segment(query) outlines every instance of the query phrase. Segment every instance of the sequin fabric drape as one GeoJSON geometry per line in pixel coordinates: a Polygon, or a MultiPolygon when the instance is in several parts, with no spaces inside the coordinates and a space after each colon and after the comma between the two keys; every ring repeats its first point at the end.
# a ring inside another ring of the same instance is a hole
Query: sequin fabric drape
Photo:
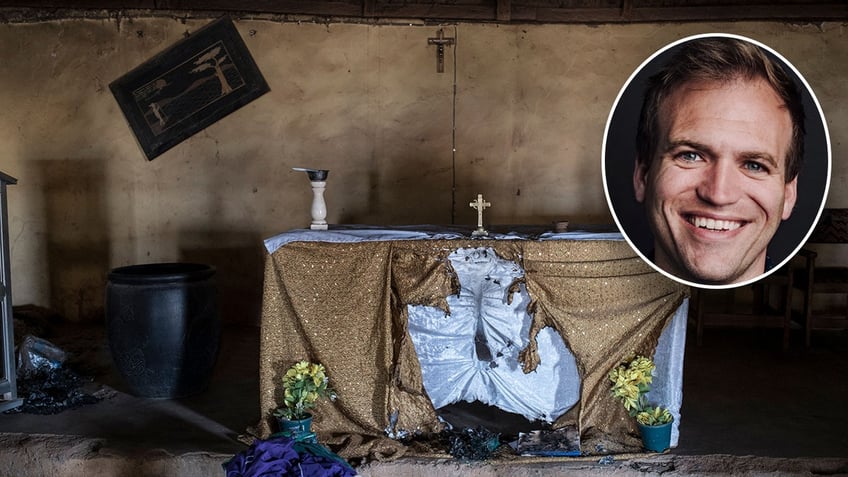
{"type": "Polygon", "coordinates": [[[324,364],[339,398],[334,402],[321,402],[314,411],[313,427],[322,442],[330,444],[345,458],[367,457],[387,460],[405,453],[404,445],[386,436],[387,432],[436,432],[442,427],[425,391],[418,361],[407,327],[407,304],[435,305],[449,312],[446,297],[457,292],[458,281],[446,256],[461,247],[491,247],[503,259],[514,261],[525,270],[524,282],[531,300],[528,310],[533,317],[529,344],[520,356],[525,371],[531,373],[540,360],[534,337],[546,325],[557,331],[574,354],[582,382],[579,402],[554,422],[554,428],[576,424],[587,451],[591,451],[596,441],[604,443],[606,450],[633,450],[639,443],[634,439],[635,423],[610,395],[606,373],[631,353],[652,355],[661,332],[689,292],[687,288],[662,276],[638,258],[626,242],[613,240],[411,240],[347,243],[291,242],[266,257],[260,352],[260,403],[262,415],[256,432],[264,438],[276,430],[270,414],[281,400],[279,383],[286,369],[297,360],[306,359],[324,364]]]}

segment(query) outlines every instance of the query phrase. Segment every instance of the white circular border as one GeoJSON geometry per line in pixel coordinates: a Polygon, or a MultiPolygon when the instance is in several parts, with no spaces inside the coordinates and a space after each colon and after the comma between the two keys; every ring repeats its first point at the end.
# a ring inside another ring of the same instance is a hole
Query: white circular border
{"type": "Polygon", "coordinates": [[[620,90],[610,111],[606,124],[603,138],[601,158],[602,175],[604,191],[608,206],[618,229],[631,247],[642,259],[658,272],[675,281],[692,287],[710,289],[727,289],[740,287],[753,283],[770,275],[778,270],[795,257],[798,252],[808,240],[819,220],[827,200],[831,181],[832,163],[832,154],[830,138],[826,120],[817,97],[802,74],[794,66],[779,53],[765,44],[744,36],[724,33],[705,33],[690,36],[677,40],[661,48],[644,61],[640,65],[630,76],[620,90]],[[680,278],[660,268],[636,247],[622,226],[616,213],[611,200],[607,181],[606,150],[610,125],[614,114],[623,95],[633,80],[645,66],[652,62],[655,58],[670,49],[680,44],[700,38],[719,37],[733,38],[754,44],[770,52],[782,61],[784,65],[789,67],[803,84],[815,105],[818,111],[826,141],[827,157],[827,169],[824,194],[814,221],[804,237],[795,248],[783,261],[757,277],[743,282],[724,285],[711,285],[691,282],[680,278]]]}

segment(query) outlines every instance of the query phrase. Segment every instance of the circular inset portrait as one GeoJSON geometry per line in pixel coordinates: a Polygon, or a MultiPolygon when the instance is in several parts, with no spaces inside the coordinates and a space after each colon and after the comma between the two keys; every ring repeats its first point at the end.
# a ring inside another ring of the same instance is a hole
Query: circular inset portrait
{"type": "Polygon", "coordinates": [[[620,230],[637,253],[659,271],[681,283],[704,288],[727,288],[748,284],[775,271],[793,257],[809,236],[821,213],[827,195],[831,167],[830,144],[826,124],[817,99],[801,74],[776,51],[752,39],[730,34],[707,34],[685,38],[669,45],[652,55],[633,73],[620,92],[608,119],[603,146],[603,177],[608,204],[620,230]]]}

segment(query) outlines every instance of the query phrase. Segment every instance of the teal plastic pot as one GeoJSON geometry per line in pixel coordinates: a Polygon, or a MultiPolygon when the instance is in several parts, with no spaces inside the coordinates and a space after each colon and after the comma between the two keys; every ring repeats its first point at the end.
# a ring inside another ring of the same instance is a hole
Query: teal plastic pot
{"type": "Polygon", "coordinates": [[[278,418],[279,429],[281,434],[296,441],[317,443],[316,434],[311,429],[312,419],[312,415],[308,414],[306,418],[298,420],[291,420],[283,418],[278,418]]]}
{"type": "Polygon", "coordinates": [[[662,452],[669,448],[670,446],[672,422],[670,422],[665,424],[653,426],[638,424],[642,439],[644,448],[649,451],[658,452],[662,452]]]}

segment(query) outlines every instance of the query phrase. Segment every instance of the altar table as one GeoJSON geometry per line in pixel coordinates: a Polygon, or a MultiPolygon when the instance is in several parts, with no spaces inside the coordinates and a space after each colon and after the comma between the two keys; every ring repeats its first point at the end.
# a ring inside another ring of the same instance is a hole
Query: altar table
{"type": "Polygon", "coordinates": [[[281,377],[290,365],[302,359],[324,364],[339,399],[319,403],[313,425],[323,443],[338,444],[342,457],[388,456],[402,452],[393,437],[439,431],[443,425],[432,402],[471,397],[455,392],[434,369],[475,362],[473,319],[464,316],[459,299],[470,285],[460,283],[461,261],[476,257],[506,265],[508,280],[494,279],[496,293],[484,299],[511,310],[488,323],[490,346],[499,345],[508,356],[488,356],[487,348],[475,348],[499,374],[493,385],[489,368],[444,369],[450,379],[470,379],[462,387],[485,390],[505,379],[511,395],[501,400],[507,408],[517,406],[518,412],[550,422],[553,428],[576,425],[584,444],[602,442],[607,450],[637,450],[635,422],[610,395],[609,370],[635,353],[654,357],[657,368],[651,399],[669,407],[676,419],[672,441],[676,445],[682,395],[682,368],[689,289],[660,275],[638,257],[618,232],[603,231],[491,233],[487,238],[471,238],[470,228],[419,226],[382,228],[334,226],[328,231],[295,230],[267,239],[260,351],[260,407],[262,414],[257,433],[264,438],[276,430],[270,414],[281,400],[281,377]],[[521,396],[552,395],[559,389],[573,390],[574,402],[550,415],[546,410],[563,406],[548,401],[522,407],[521,396]],[[446,345],[436,349],[426,335],[444,333],[464,318],[469,339],[447,336],[446,345]],[[553,355],[556,346],[565,349],[574,371],[569,375],[553,355]],[[511,316],[524,321],[501,333],[491,328],[499,323],[509,328],[511,316]],[[534,372],[557,388],[550,390],[532,380],[534,372]],[[516,394],[512,382],[520,383],[526,373],[529,387],[516,394]],[[434,319],[419,318],[418,307],[436,311],[434,319]],[[439,359],[444,353],[456,352],[460,360],[439,359]]]}

